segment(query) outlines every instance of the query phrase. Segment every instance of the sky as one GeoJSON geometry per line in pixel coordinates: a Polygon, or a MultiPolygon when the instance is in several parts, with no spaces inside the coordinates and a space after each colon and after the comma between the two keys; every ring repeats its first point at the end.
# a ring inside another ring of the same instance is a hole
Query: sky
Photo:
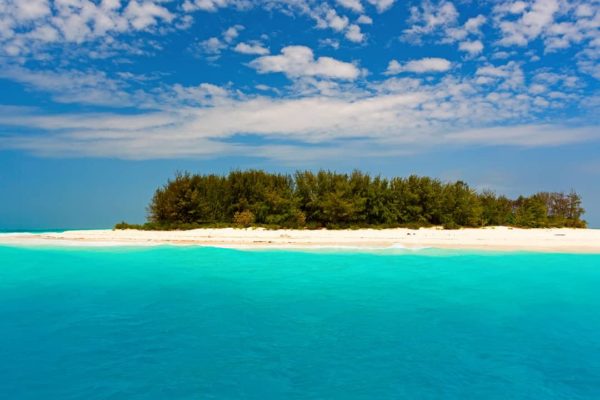
{"type": "Polygon", "coordinates": [[[0,0],[0,229],[107,228],[119,221],[143,222],[152,192],[178,171],[221,174],[237,168],[261,168],[277,172],[320,168],[348,172],[356,168],[384,176],[429,175],[445,181],[465,180],[474,188],[515,196],[543,191],[576,191],[582,195],[589,225],[600,228],[600,0],[457,1],[341,0],[0,0]]]}

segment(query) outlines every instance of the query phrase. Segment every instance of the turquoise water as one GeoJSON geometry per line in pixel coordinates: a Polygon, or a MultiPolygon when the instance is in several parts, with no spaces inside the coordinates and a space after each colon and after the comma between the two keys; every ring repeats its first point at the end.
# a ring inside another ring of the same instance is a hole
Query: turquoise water
{"type": "Polygon", "coordinates": [[[179,248],[45,249],[0,247],[0,398],[13,399],[600,399],[600,255],[520,254],[475,254],[441,251],[362,253],[259,251],[254,252],[206,248],[179,248]]]}

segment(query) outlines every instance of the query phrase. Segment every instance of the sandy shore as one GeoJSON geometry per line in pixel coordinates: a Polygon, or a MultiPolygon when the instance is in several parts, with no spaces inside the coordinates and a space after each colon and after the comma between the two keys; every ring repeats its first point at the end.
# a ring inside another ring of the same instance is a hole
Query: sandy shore
{"type": "Polygon", "coordinates": [[[404,229],[362,230],[275,230],[253,229],[201,229],[186,231],[91,230],[71,231],[60,233],[22,234],[0,234],[0,244],[10,245],[93,246],[143,246],[168,244],[179,245],[196,245],[238,248],[287,248],[350,247],[367,249],[392,248],[430,248],[472,249],[502,251],[527,251],[600,253],[600,230],[588,229],[517,229],[501,227],[478,229],[445,230],[433,228],[414,230],[404,229]]]}

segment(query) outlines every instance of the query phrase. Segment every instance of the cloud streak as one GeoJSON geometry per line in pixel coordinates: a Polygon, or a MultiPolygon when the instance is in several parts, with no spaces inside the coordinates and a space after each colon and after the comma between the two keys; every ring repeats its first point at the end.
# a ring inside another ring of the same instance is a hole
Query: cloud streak
{"type": "MultiPolygon", "coordinates": [[[[81,156],[114,157],[137,159],[253,154],[269,157],[268,150],[282,145],[288,155],[295,149],[295,157],[314,157],[318,154],[329,154],[332,147],[354,151],[358,142],[365,153],[387,155],[430,150],[438,146],[553,146],[600,139],[600,132],[595,125],[548,123],[536,122],[535,113],[550,107],[560,107],[561,101],[571,101],[552,94],[568,89],[569,78],[540,73],[536,80],[543,90],[533,89],[514,77],[519,66],[510,63],[499,66],[488,65],[479,69],[472,78],[464,79],[448,76],[435,83],[411,78],[393,78],[370,84],[365,89],[347,93],[333,85],[327,93],[291,98],[279,98],[257,95],[244,95],[210,84],[202,84],[196,87],[177,86],[164,89],[154,103],[163,105],[163,111],[128,115],[108,113],[50,115],[31,111],[4,113],[0,116],[0,126],[4,126],[0,147],[7,149],[19,149],[46,156],[81,156]],[[257,138],[250,144],[236,139],[245,135],[253,135],[257,138]],[[10,134],[26,129],[28,134],[10,134]]],[[[271,155],[279,160],[284,155],[271,155]]]]}

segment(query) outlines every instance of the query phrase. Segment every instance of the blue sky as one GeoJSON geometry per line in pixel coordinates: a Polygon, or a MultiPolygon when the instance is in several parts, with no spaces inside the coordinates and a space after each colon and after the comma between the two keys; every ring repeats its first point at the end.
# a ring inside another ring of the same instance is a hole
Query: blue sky
{"type": "Polygon", "coordinates": [[[226,172],[233,168],[255,167],[287,172],[300,168],[325,168],[346,171],[358,168],[388,176],[416,173],[448,180],[463,179],[479,189],[490,189],[513,196],[544,190],[581,192],[590,224],[600,228],[600,142],[599,111],[600,1],[556,0],[508,1],[281,0],[277,1],[213,0],[1,0],[0,5],[0,228],[107,227],[122,219],[141,223],[152,191],[176,171],[226,172]]]}

